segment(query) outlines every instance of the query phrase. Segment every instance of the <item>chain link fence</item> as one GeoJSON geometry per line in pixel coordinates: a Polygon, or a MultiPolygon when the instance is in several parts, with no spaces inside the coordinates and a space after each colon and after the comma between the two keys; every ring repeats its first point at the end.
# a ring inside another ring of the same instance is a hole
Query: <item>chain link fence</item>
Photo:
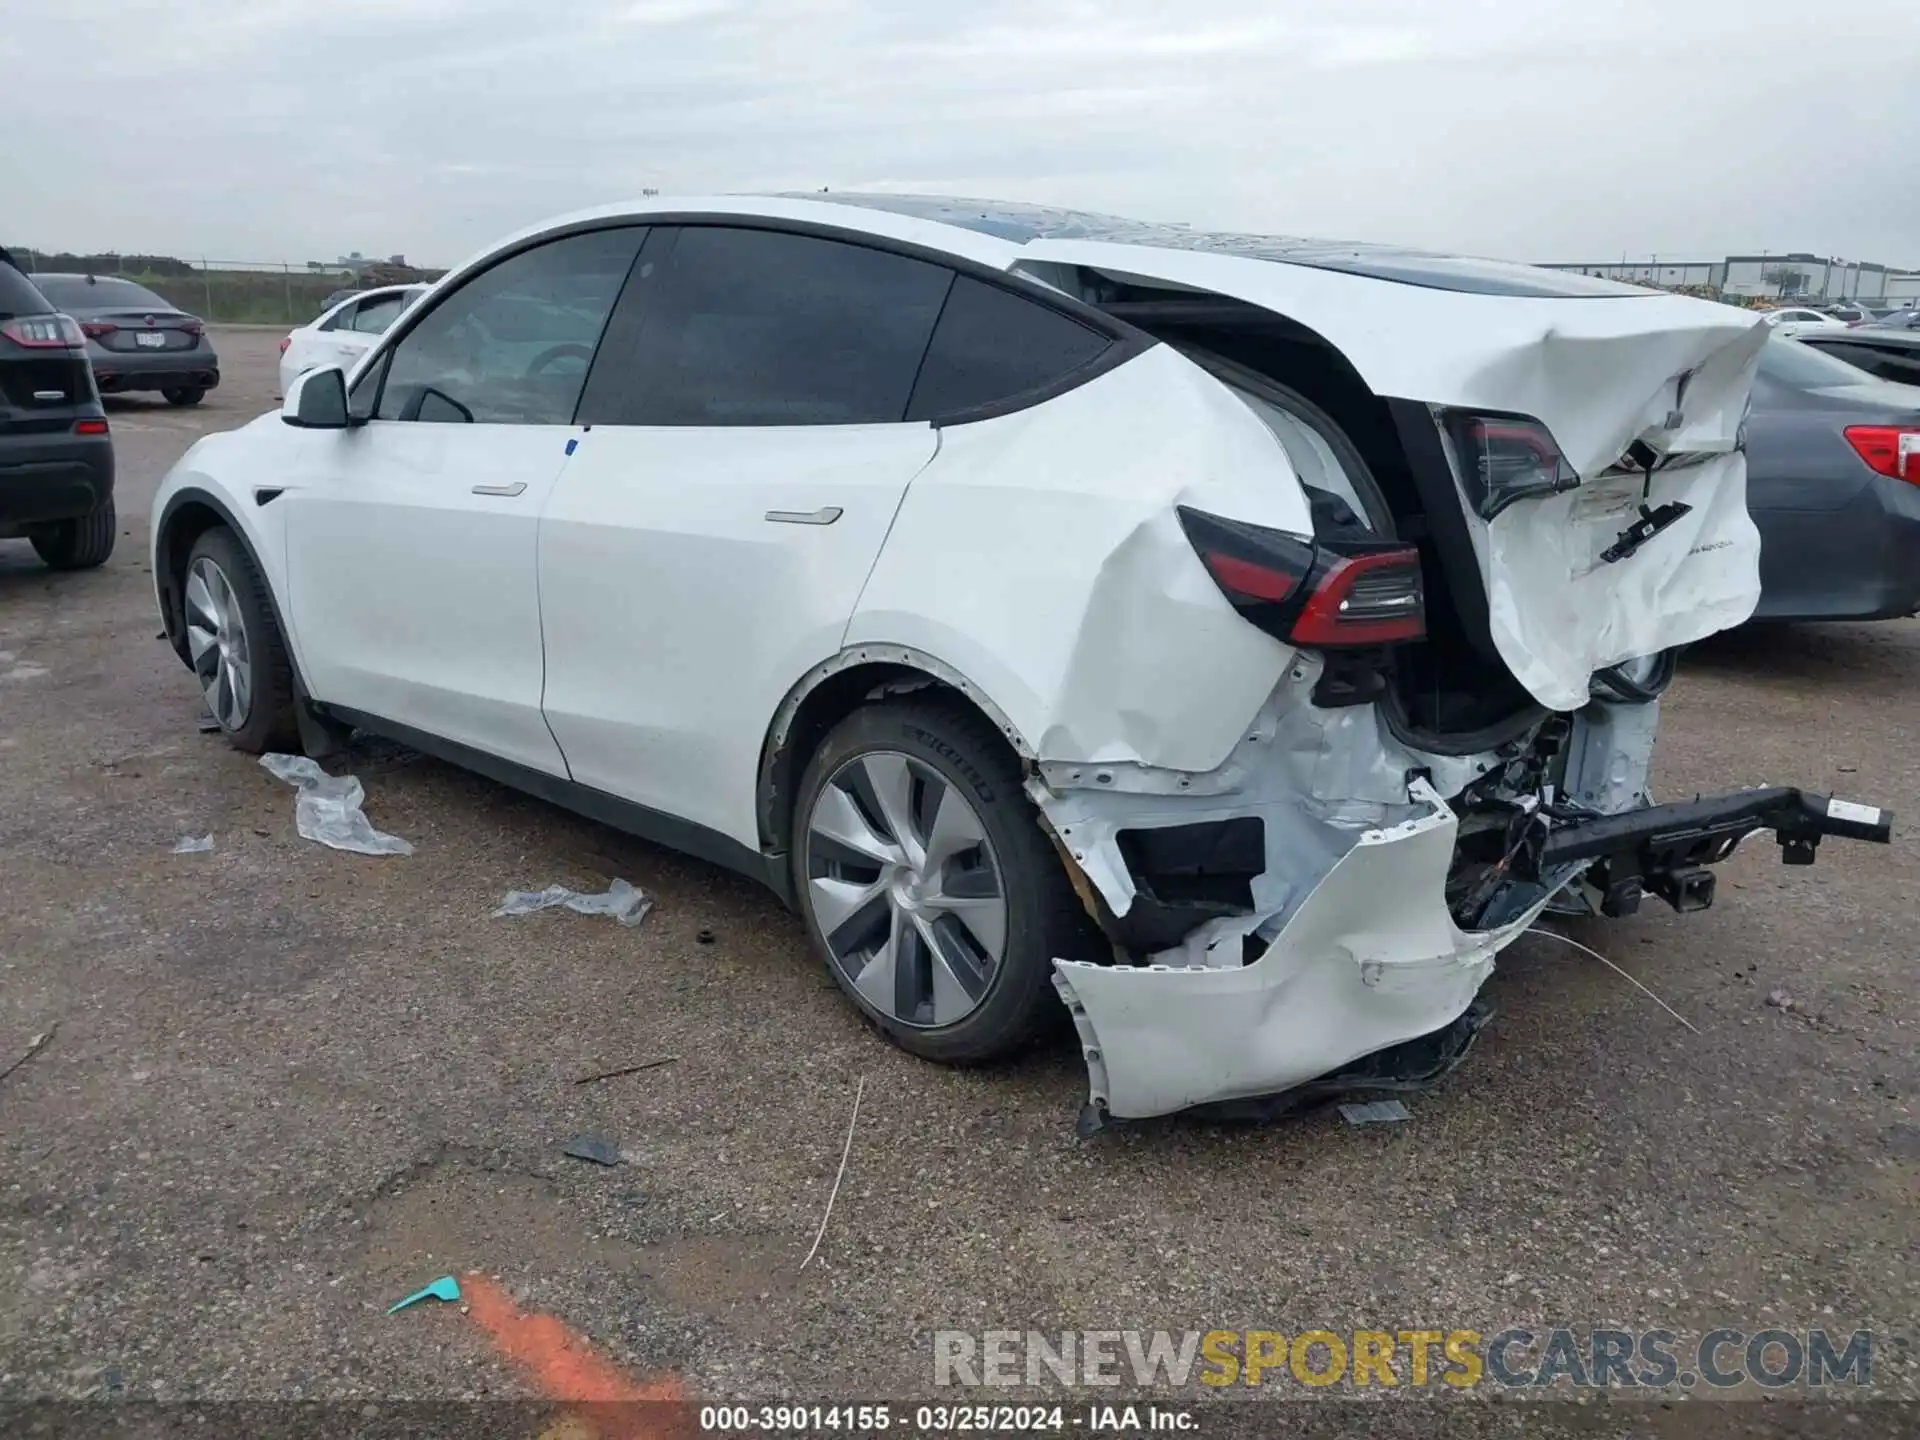
{"type": "Polygon", "coordinates": [[[324,311],[326,299],[340,292],[433,277],[437,272],[373,264],[359,272],[339,266],[316,267],[310,263],[215,260],[182,261],[167,257],[132,255],[56,256],[24,247],[9,247],[30,272],[36,270],[112,275],[138,283],[176,307],[212,323],[296,326],[311,321],[324,311]]]}

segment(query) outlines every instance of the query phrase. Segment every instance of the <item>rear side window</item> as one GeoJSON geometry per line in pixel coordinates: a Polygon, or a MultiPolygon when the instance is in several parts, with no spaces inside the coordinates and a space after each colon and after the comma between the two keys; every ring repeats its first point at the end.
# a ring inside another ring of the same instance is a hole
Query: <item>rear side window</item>
{"type": "Polygon", "coordinates": [[[409,297],[402,293],[365,299],[354,307],[347,327],[361,333],[379,334],[384,332],[400,314],[409,297]]]}
{"type": "Polygon", "coordinates": [[[153,292],[131,281],[109,277],[45,276],[35,282],[46,297],[62,310],[116,308],[172,312],[176,307],[153,292]]]}
{"type": "Polygon", "coordinates": [[[671,426],[771,426],[898,423],[904,418],[915,378],[953,277],[945,266],[837,240],[758,229],[688,226],[657,261],[650,246],[629,299],[638,306],[638,325],[622,354],[603,354],[581,412],[582,422],[671,426]]]}
{"type": "Polygon", "coordinates": [[[930,419],[1002,404],[1050,387],[1099,357],[1113,342],[1105,335],[1041,303],[962,275],[956,280],[923,363],[908,413],[908,419],[930,419]]]}
{"type": "Polygon", "coordinates": [[[24,274],[9,264],[0,263],[0,320],[21,315],[45,314],[53,308],[24,274]]]}

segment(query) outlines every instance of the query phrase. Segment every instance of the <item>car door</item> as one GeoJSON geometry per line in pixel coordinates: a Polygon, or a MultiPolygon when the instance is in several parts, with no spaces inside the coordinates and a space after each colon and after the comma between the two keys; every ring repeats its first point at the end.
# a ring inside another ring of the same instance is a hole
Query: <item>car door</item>
{"type": "Polygon", "coordinates": [[[576,781],[757,847],[756,785],[761,746],[778,704],[811,667],[837,654],[854,605],[909,483],[937,451],[933,427],[903,420],[921,359],[953,277],[945,266],[865,245],[768,229],[700,225],[654,231],[597,359],[579,415],[587,427],[549,502],[540,528],[540,587],[547,662],[545,714],[576,781]]]}
{"type": "Polygon", "coordinates": [[[317,700],[549,773],[564,774],[564,762],[541,716],[542,646],[535,565],[538,517],[577,431],[571,423],[591,358],[644,234],[626,226],[569,235],[516,251],[465,280],[421,314],[356,379],[351,410],[365,421],[337,431],[314,431],[274,504],[285,506],[289,623],[298,638],[305,679],[317,700]]]}

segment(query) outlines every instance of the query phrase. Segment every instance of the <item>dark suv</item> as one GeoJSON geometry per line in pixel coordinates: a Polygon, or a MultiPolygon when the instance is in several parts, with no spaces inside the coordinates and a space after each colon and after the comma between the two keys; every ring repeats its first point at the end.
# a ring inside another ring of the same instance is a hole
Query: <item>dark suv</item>
{"type": "Polygon", "coordinates": [[[0,538],[27,537],[44,562],[58,570],[98,566],[110,556],[117,533],[113,497],[114,463],[109,428],[86,354],[85,337],[75,320],[58,312],[19,269],[5,250],[0,248],[0,538]]]}

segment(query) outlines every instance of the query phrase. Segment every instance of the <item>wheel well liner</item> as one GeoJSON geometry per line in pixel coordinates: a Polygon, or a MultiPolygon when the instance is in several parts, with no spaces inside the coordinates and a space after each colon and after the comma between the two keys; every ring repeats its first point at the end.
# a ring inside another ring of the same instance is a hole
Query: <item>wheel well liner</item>
{"type": "Polygon", "coordinates": [[[937,689],[958,694],[994,726],[1021,761],[1032,763],[1035,754],[998,706],[957,670],[925,652],[899,645],[855,645],[810,670],[790,691],[775,714],[763,746],[758,785],[758,817],[761,847],[766,854],[782,854],[787,846],[801,772],[826,733],[869,699],[924,689],[937,689]]]}

